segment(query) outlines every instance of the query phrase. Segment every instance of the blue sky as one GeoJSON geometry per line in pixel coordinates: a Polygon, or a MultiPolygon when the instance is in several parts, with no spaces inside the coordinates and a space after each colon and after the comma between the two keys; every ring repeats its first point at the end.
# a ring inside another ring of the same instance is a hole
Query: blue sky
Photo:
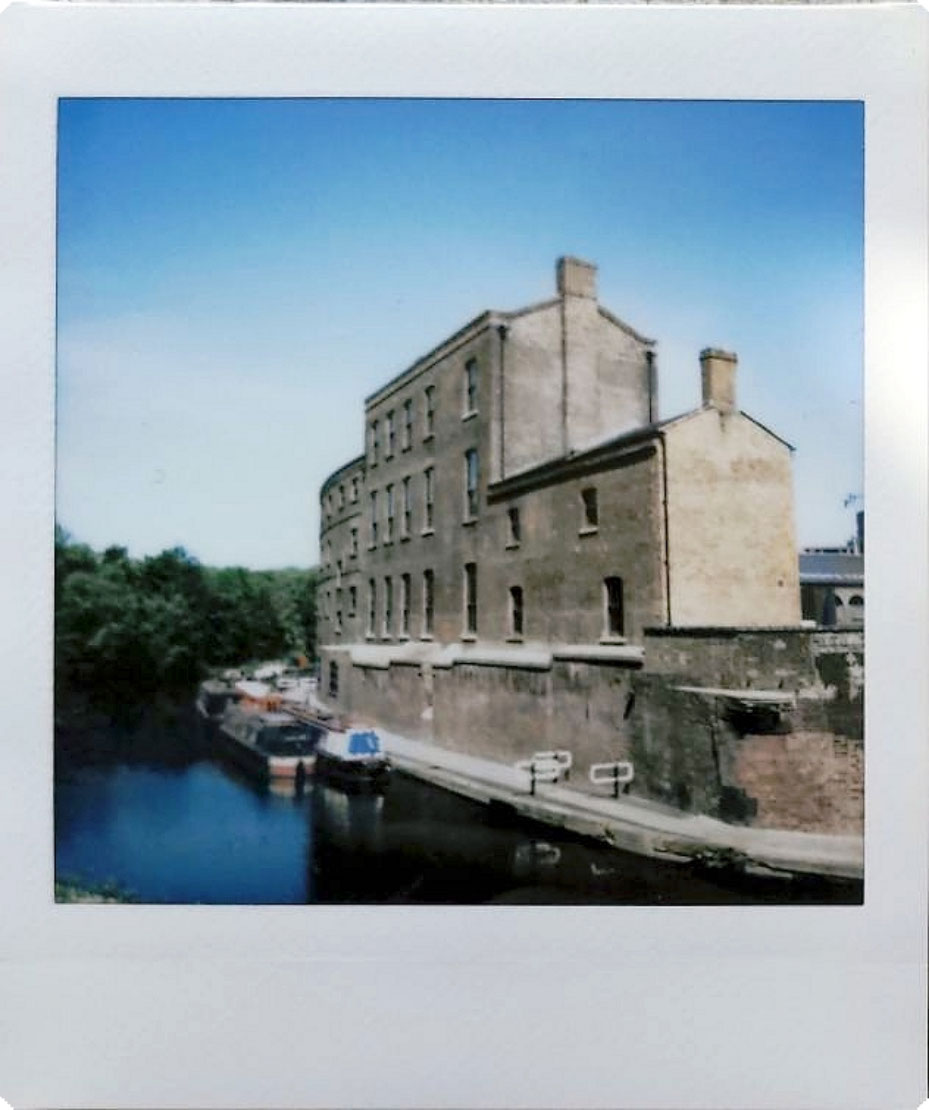
{"type": "Polygon", "coordinates": [[[570,253],[598,263],[600,302],[658,343],[662,417],[699,404],[699,349],[719,345],[739,352],[739,405],[794,445],[799,543],[844,543],[854,528],[844,498],[862,487],[863,114],[856,103],[347,100],[101,100],[62,100],[59,113],[57,514],[76,539],[98,548],[122,543],[137,557],[180,544],[205,563],[269,567],[316,563],[319,486],[329,472],[363,450],[363,397],[485,308],[513,309],[553,295],[555,257],[570,253]]]}

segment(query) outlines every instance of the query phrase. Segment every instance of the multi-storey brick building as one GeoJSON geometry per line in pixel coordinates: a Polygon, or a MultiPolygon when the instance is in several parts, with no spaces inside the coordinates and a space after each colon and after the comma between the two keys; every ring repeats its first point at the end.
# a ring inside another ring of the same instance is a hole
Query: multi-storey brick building
{"type": "MultiPolygon", "coordinates": [[[[491,683],[530,686],[562,663],[597,686],[621,669],[641,665],[644,632],[651,627],[796,625],[800,619],[790,446],[735,406],[736,356],[710,348],[701,354],[703,406],[671,420],[658,420],[655,345],[597,303],[595,266],[567,257],[557,263],[557,296],[516,312],[485,311],[366,399],[366,452],[330,476],[322,486],[319,630],[323,693],[338,704],[412,733],[450,742],[454,714],[443,719],[434,695],[437,672],[495,670],[491,683]]],[[[488,714],[508,712],[498,695],[487,694],[488,714]]],[[[611,694],[593,717],[615,718],[611,694]]]]}

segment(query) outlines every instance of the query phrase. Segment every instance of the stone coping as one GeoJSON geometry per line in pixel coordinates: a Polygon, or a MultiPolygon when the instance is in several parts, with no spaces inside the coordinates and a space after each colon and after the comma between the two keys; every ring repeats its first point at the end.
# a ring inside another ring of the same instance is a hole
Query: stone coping
{"type": "Polygon", "coordinates": [[[428,666],[441,669],[463,664],[493,667],[512,667],[534,670],[550,670],[554,661],[601,663],[638,667],[644,663],[644,649],[637,644],[501,644],[497,643],[477,644],[458,643],[446,644],[418,641],[408,641],[399,643],[323,645],[324,650],[347,655],[354,666],[385,670],[393,665],[428,666]]]}

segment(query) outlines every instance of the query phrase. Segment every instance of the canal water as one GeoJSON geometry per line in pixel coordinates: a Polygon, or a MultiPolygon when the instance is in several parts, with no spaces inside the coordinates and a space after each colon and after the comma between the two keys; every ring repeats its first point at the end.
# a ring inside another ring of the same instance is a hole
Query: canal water
{"type": "Polygon", "coordinates": [[[642,859],[544,825],[518,820],[398,773],[382,795],[350,794],[310,780],[302,793],[273,790],[244,776],[222,758],[209,732],[191,710],[147,710],[118,719],[59,728],[56,739],[55,810],[56,879],[93,887],[114,886],[142,903],[265,904],[347,903],[452,904],[698,904],[823,903],[860,901],[860,885],[747,880],[721,871],[703,871],[642,859]]]}

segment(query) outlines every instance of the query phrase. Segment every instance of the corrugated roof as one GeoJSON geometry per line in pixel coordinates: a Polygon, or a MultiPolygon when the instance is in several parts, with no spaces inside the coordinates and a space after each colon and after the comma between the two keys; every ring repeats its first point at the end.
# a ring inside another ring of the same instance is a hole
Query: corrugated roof
{"type": "Polygon", "coordinates": [[[864,568],[864,558],[863,554],[834,552],[801,552],[799,556],[799,572],[801,584],[813,585],[818,584],[839,584],[858,585],[863,584],[864,568]]]}

